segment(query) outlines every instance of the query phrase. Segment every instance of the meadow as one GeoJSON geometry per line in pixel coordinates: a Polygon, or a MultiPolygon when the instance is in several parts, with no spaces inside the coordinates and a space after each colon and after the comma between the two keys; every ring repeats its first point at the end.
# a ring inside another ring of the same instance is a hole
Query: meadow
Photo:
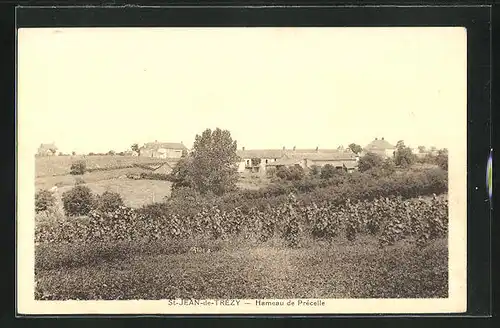
{"type": "MultiPolygon", "coordinates": [[[[308,180],[285,184],[276,184],[260,178],[244,177],[239,182],[241,191],[224,197],[208,198],[182,190],[173,195],[168,181],[126,179],[126,173],[133,168],[88,172],[82,177],[93,193],[100,194],[107,190],[120,193],[125,205],[109,211],[94,209],[87,215],[67,216],[62,209],[59,197],[74,186],[74,178],[57,189],[58,207],[36,215],[35,277],[37,299],[145,299],[190,298],[444,298],[448,294],[447,201],[447,175],[440,171],[420,168],[414,172],[400,172],[393,176],[378,178],[365,174],[356,174],[327,181],[308,180]],[[297,196],[290,200],[289,192],[297,196]]],[[[46,185],[50,187],[55,177],[46,177],[46,185]]]]}
{"type": "Polygon", "coordinates": [[[92,156],[77,155],[73,156],[57,156],[37,157],[35,161],[35,167],[36,177],[56,176],[69,175],[72,163],[79,161],[83,161],[86,163],[87,169],[91,171],[96,170],[105,170],[110,169],[114,170],[133,167],[136,164],[141,164],[162,163],[166,161],[163,159],[146,157],[132,156],[120,156],[116,155],[112,156],[92,156]]]}
{"type": "Polygon", "coordinates": [[[189,241],[133,243],[126,242],[116,243],[111,247],[66,244],[38,246],[36,256],[36,299],[62,300],[69,299],[93,300],[156,299],[199,298],[203,299],[304,298],[447,298],[448,272],[448,256],[446,238],[438,240],[422,251],[410,243],[402,242],[381,250],[375,238],[366,236],[354,243],[344,240],[339,240],[332,243],[315,242],[305,248],[291,249],[275,239],[263,243],[253,244],[241,240],[221,241],[189,241]],[[194,245],[206,249],[214,249],[209,253],[192,251],[194,245]]]}

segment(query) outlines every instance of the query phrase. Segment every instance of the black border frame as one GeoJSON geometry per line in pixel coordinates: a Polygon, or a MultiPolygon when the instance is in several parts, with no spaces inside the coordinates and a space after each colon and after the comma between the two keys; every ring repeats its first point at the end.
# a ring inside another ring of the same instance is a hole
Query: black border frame
{"type": "MultiPolygon", "coordinates": [[[[492,123],[490,102],[491,98],[491,6],[442,6],[406,7],[364,6],[334,7],[330,6],[274,7],[185,6],[181,5],[166,7],[62,7],[58,8],[18,7],[16,11],[16,28],[23,27],[110,27],[114,26],[143,27],[165,26],[176,27],[292,26],[300,27],[311,26],[463,26],[467,28],[468,96],[467,120],[468,150],[467,158],[468,236],[468,311],[464,314],[454,314],[452,316],[491,316],[491,252],[490,248],[491,236],[491,215],[487,192],[484,186],[486,162],[491,148],[491,137],[492,123]]],[[[376,317],[381,315],[334,315],[330,314],[306,315],[297,314],[292,316],[309,317],[376,317]]],[[[224,315],[224,317],[269,317],[286,315],[224,315]]],[[[198,315],[161,315],[168,317],[201,317],[198,315]]],[[[387,315],[391,317],[422,316],[424,315],[387,315]]],[[[133,315],[108,315],[105,317],[130,317],[133,315]]],[[[434,317],[450,316],[451,315],[428,315],[434,317]]],[[[22,317],[53,317],[51,316],[27,316],[22,317]]],[[[202,315],[202,317],[212,317],[217,315],[202,315]]],[[[81,315],[66,315],[72,317],[81,315]]]]}

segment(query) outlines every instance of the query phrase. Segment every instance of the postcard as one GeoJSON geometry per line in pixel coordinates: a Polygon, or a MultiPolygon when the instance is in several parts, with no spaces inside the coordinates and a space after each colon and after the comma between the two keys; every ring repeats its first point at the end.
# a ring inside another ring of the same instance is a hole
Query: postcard
{"type": "Polygon", "coordinates": [[[461,27],[312,28],[20,28],[17,33],[17,83],[17,305],[19,314],[377,314],[462,313],[466,311],[467,235],[466,215],[467,137],[467,31],[461,27]]]}

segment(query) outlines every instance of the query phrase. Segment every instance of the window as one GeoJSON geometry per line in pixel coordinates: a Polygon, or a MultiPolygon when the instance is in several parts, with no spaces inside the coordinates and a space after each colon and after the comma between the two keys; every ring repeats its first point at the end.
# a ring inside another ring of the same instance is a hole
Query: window
{"type": "Polygon", "coordinates": [[[247,160],[246,163],[248,166],[250,164],[250,160],[247,160]]]}
{"type": "Polygon", "coordinates": [[[268,160],[266,158],[265,163],[268,164],[268,160]]]}

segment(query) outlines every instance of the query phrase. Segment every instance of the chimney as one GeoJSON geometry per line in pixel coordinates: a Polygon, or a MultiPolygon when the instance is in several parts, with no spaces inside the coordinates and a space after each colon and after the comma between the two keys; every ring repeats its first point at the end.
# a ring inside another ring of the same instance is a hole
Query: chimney
{"type": "Polygon", "coordinates": [[[378,140],[377,136],[375,139],[376,140],[378,140]]]}
{"type": "Polygon", "coordinates": [[[243,152],[245,149],[245,147],[242,147],[243,152]]]}
{"type": "Polygon", "coordinates": [[[285,150],[285,146],[283,146],[283,150],[285,150]]]}
{"type": "Polygon", "coordinates": [[[296,150],[296,146],[294,146],[293,149],[294,152],[296,150]]]}
{"type": "Polygon", "coordinates": [[[319,149],[319,148],[317,145],[316,150],[317,153],[319,149]]]}
{"type": "Polygon", "coordinates": [[[384,140],[384,137],[382,137],[381,140],[384,140]]]}
{"type": "Polygon", "coordinates": [[[155,144],[156,143],[159,141],[155,140],[155,144]]]}

